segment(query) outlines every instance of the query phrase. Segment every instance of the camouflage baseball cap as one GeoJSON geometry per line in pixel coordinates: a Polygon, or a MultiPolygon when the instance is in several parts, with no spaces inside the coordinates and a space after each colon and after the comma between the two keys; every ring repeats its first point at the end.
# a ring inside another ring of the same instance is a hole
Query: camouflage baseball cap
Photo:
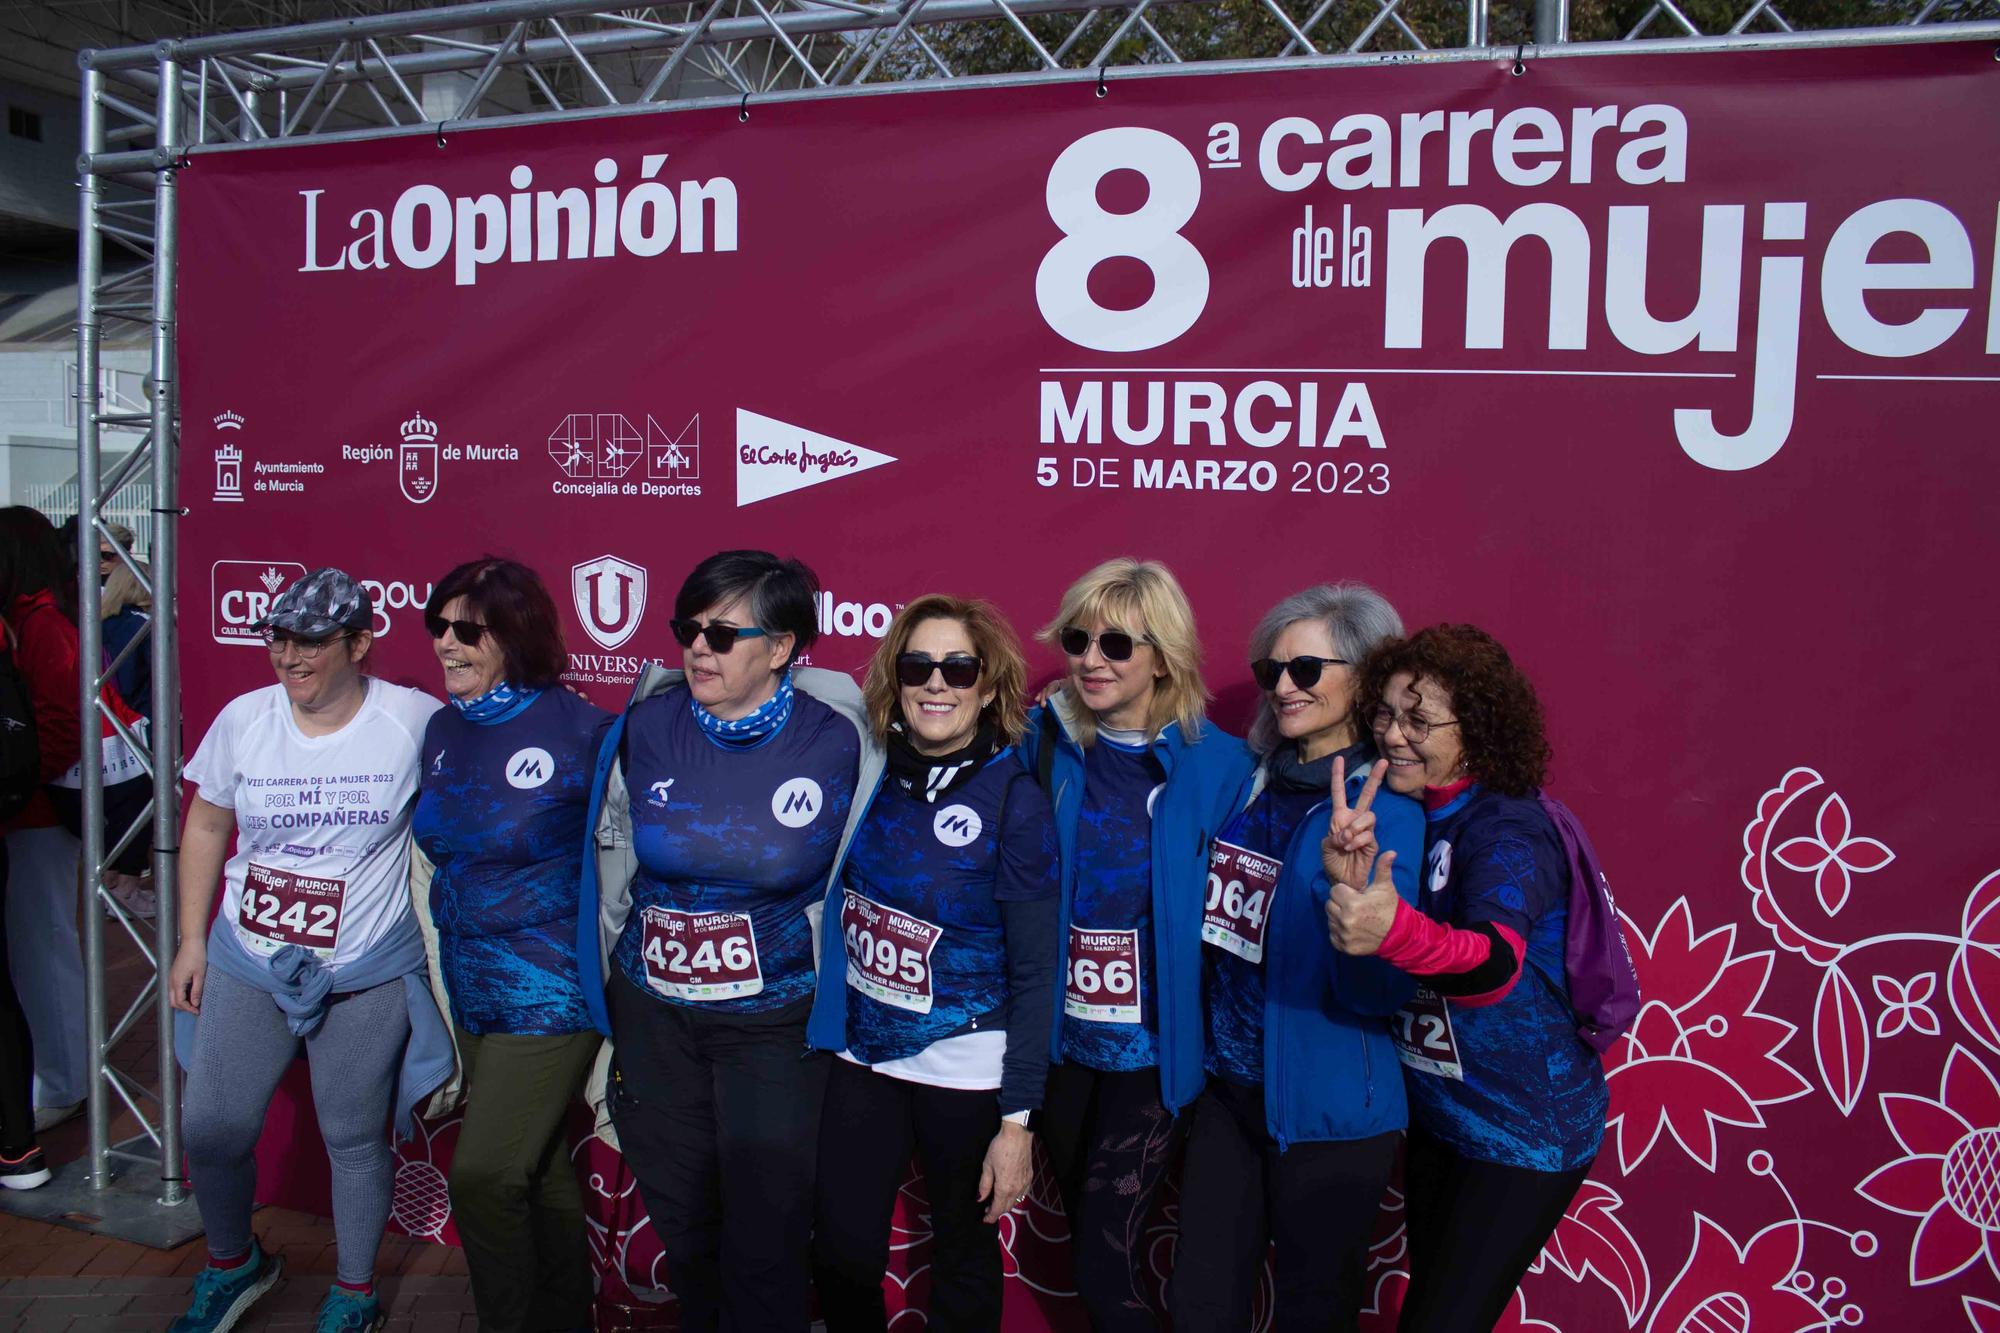
{"type": "Polygon", "coordinates": [[[344,630],[353,631],[372,629],[373,603],[367,591],[342,570],[328,567],[311,571],[283,591],[272,604],[269,611],[252,626],[257,630],[279,630],[306,639],[327,638],[344,630]]]}

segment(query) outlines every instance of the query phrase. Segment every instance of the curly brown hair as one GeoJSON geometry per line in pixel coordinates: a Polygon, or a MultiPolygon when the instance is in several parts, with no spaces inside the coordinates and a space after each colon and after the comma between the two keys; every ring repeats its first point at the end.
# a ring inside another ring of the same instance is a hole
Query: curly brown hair
{"type": "Polygon", "coordinates": [[[1467,770],[1483,785],[1510,796],[1529,797],[1543,785],[1551,751],[1545,733],[1542,707],[1533,687],[1499,642],[1480,628],[1467,624],[1442,624],[1424,628],[1408,638],[1384,640],[1364,661],[1355,705],[1357,726],[1363,734],[1372,734],[1372,720],[1383,700],[1390,679],[1401,672],[1443,688],[1458,722],[1467,770]]]}

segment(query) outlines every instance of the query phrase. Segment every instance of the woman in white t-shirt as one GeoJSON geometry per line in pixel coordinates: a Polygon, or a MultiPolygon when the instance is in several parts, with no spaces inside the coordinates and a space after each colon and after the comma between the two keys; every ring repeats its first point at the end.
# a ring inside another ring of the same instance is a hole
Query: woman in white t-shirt
{"type": "Polygon", "coordinates": [[[364,675],[374,611],[368,594],[343,571],[321,568],[286,590],[259,623],[278,683],[237,697],[223,709],[185,769],[192,787],[180,858],[179,909],[184,931],[169,982],[174,1007],[196,1016],[183,1114],[185,1141],[212,1260],[195,1278],[193,1303],[173,1333],[208,1333],[229,1327],[279,1278],[280,1259],[263,1252],[250,1232],[257,1141],[276,1085],[304,1040],[318,1119],[330,1162],[338,1280],[318,1312],[319,1333],[378,1329],[386,1318],[372,1288],[373,1264],[391,1205],[393,1158],[382,1128],[394,1108],[397,1133],[408,1134],[413,1104],[451,1075],[451,1045],[427,986],[423,945],[409,897],[410,822],[417,794],[420,745],[435,698],[364,675]],[[204,937],[219,880],[227,895],[204,937]]]}

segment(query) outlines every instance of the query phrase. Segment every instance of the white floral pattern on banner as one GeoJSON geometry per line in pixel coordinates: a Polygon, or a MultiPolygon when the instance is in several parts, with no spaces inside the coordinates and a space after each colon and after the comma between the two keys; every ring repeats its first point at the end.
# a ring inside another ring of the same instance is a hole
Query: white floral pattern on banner
{"type": "Polygon", "coordinates": [[[1856,1192],[1880,1206],[1921,1220],[1911,1242],[1909,1272],[1911,1285],[1926,1285],[1957,1276],[1983,1255],[1994,1276],[2000,1279],[2000,1086],[1986,1066],[1964,1047],[1955,1047],[1947,1061],[1936,1099],[1889,1092],[1879,1098],[1882,1116],[1906,1155],[1879,1168],[1856,1186],[1856,1192]]]}

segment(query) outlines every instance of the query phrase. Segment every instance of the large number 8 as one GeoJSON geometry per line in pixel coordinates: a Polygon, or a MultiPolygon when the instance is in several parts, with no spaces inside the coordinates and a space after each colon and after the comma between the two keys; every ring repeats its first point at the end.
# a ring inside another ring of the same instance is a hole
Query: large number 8
{"type": "Polygon", "coordinates": [[[1036,275],[1036,299],[1045,320],[1060,336],[1078,345],[1105,352],[1139,351],[1163,345],[1190,329],[1204,309],[1211,281],[1204,259],[1180,231],[1193,216],[1201,191],[1200,171],[1192,154],[1179,141],[1157,130],[1129,126],[1103,130],[1084,136],[1065,149],[1050,168],[1046,196],[1049,214],[1065,236],[1045,256],[1036,275]],[[1099,263],[1113,257],[1133,257],[1148,266],[1154,283],[1151,297],[1133,310],[1118,310],[1099,305],[1089,293],[1088,278],[1099,263]],[[1121,168],[1138,172],[1147,181],[1148,195],[1144,205],[1130,214],[1108,213],[1097,202],[1097,187],[1105,176],[1121,168]]]}

